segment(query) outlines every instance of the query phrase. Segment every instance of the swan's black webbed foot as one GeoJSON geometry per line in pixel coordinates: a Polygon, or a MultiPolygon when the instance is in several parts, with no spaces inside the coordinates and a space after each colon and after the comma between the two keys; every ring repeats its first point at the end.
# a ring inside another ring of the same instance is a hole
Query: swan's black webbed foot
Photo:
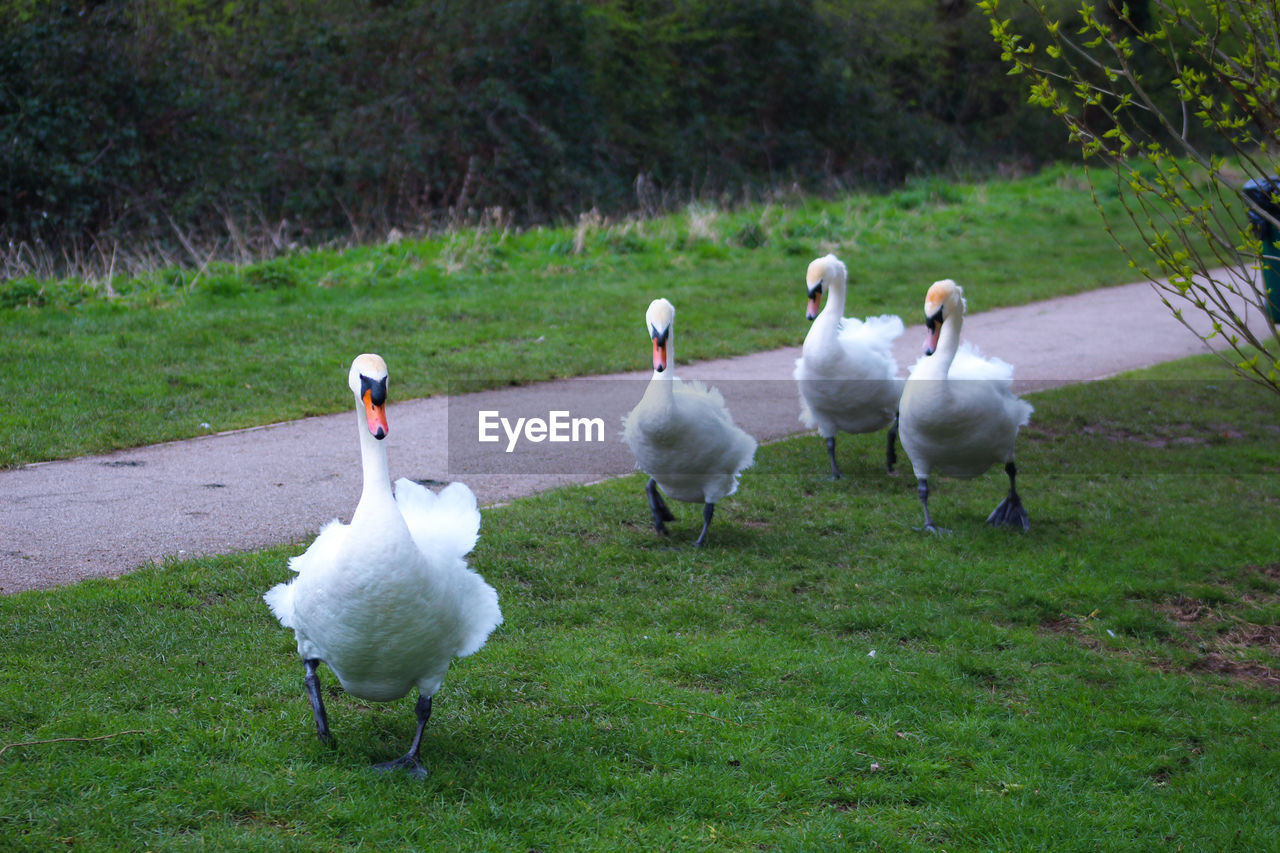
{"type": "Polygon", "coordinates": [[[1029,529],[1029,518],[1017,495],[1010,495],[998,505],[988,518],[987,523],[993,526],[1000,526],[1005,525],[1018,527],[1025,531],[1029,529]]]}
{"type": "Polygon", "coordinates": [[[831,473],[829,479],[833,481],[841,479],[841,474],[837,464],[835,450],[836,439],[833,435],[825,440],[826,448],[829,456],[831,468],[831,473]]]}
{"type": "Polygon", "coordinates": [[[987,523],[994,526],[1008,525],[1018,527],[1024,531],[1029,530],[1029,517],[1015,488],[1016,468],[1013,462],[1007,462],[1006,467],[1006,472],[1009,476],[1010,486],[1009,494],[995,509],[987,519],[987,523]]]}
{"type": "Polygon", "coordinates": [[[305,659],[304,664],[306,674],[304,680],[306,690],[312,709],[318,737],[327,745],[331,747],[335,745],[335,740],[330,732],[327,720],[327,716],[321,696],[317,666],[321,662],[317,659],[305,659]]]}
{"type": "Polygon", "coordinates": [[[417,720],[417,727],[415,735],[407,753],[399,758],[389,761],[375,764],[374,769],[383,772],[403,769],[412,776],[419,779],[424,779],[429,776],[429,772],[419,759],[422,736],[426,725],[431,713],[432,701],[431,696],[423,696],[420,690],[415,709],[417,720]]]}
{"type": "Polygon", "coordinates": [[[706,540],[707,532],[713,516],[715,503],[705,503],[703,513],[704,523],[700,534],[698,538],[694,543],[694,547],[704,547],[706,540]]]}
{"type": "Polygon", "coordinates": [[[656,480],[651,477],[646,486],[646,492],[650,506],[655,530],[662,535],[667,535],[668,531],[664,522],[674,520],[674,516],[666,504],[657,488],[656,480]]]}
{"type": "Polygon", "coordinates": [[[414,778],[423,779],[429,777],[429,772],[417,757],[406,754],[397,759],[373,765],[374,769],[380,772],[389,772],[402,769],[414,778]]]}

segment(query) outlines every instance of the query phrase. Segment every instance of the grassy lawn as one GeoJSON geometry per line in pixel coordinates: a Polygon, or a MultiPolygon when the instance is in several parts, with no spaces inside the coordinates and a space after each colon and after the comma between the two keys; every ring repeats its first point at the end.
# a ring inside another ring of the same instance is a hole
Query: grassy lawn
{"type": "Polygon", "coordinates": [[[336,749],[315,739],[293,642],[259,600],[301,546],[165,565],[113,580],[0,598],[0,841],[3,849],[840,850],[873,845],[887,849],[1280,850],[1275,794],[1280,781],[1280,522],[1280,430],[1275,399],[1202,358],[1128,379],[1036,394],[1034,422],[1020,441],[1020,487],[1033,520],[1027,535],[982,524],[1005,488],[999,471],[971,482],[937,479],[931,508],[950,536],[923,536],[913,483],[881,473],[879,435],[840,441],[845,480],[829,483],[822,444],[810,435],[762,447],[738,494],[722,503],[705,550],[688,548],[700,525],[697,509],[680,504],[669,541],[649,530],[640,476],[548,493],[487,511],[473,563],[500,592],[507,622],[477,656],[457,663],[437,701],[422,753],[433,774],[424,782],[374,773],[368,764],[401,754],[413,729],[412,698],[382,706],[346,698],[323,670],[336,749]]]}
{"type": "Polygon", "coordinates": [[[945,276],[973,286],[969,309],[977,311],[1129,281],[1137,276],[1103,233],[1080,170],[1054,170],[1019,180],[971,184],[923,181],[884,196],[851,195],[834,201],[798,200],[728,212],[695,207],[668,218],[610,225],[586,220],[577,228],[509,233],[493,226],[382,246],[294,254],[246,267],[214,264],[200,271],[166,270],[111,285],[120,296],[109,301],[81,282],[16,280],[0,284],[0,334],[5,368],[0,373],[0,467],[122,448],[341,410],[350,403],[326,378],[344,371],[355,353],[376,350],[397,366],[394,393],[401,400],[451,390],[644,367],[637,341],[644,309],[658,294],[673,299],[685,328],[698,328],[678,355],[686,361],[799,344],[808,328],[803,318],[804,271],[813,256],[836,250],[850,266],[850,314],[893,312],[916,319],[927,284],[945,276]]]}

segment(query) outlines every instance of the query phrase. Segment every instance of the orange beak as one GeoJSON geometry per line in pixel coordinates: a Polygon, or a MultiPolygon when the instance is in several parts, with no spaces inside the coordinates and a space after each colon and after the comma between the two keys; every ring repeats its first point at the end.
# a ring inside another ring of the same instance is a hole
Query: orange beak
{"type": "Polygon", "coordinates": [[[924,344],[923,351],[926,356],[931,356],[937,349],[939,339],[942,326],[942,312],[940,308],[938,312],[926,319],[927,336],[924,344]]]}
{"type": "Polygon", "coordinates": [[[806,319],[813,321],[818,315],[821,304],[822,296],[822,291],[818,290],[811,294],[807,304],[806,319]]]}
{"type": "Polygon", "coordinates": [[[665,338],[660,343],[658,338],[653,338],[653,367],[656,372],[663,372],[667,367],[667,352],[665,338]]]}
{"type": "Polygon", "coordinates": [[[372,391],[366,389],[362,398],[364,403],[367,422],[370,433],[378,440],[384,439],[389,432],[384,405],[375,404],[372,399],[372,391]]]}

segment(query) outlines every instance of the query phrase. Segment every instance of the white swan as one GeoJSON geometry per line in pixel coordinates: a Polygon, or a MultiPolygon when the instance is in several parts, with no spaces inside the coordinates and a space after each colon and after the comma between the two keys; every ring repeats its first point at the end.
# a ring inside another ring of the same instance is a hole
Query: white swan
{"type": "Polygon", "coordinates": [[[384,439],[388,431],[385,410],[388,374],[384,360],[375,354],[362,354],[353,361],[348,384],[356,397],[364,488],[350,524],[330,521],[305,552],[288,561],[296,577],[269,590],[263,597],[282,626],[293,629],[305,667],[305,683],[320,738],[332,742],[320,693],[316,664],[326,662],[348,693],[370,700],[393,701],[417,686],[417,730],[408,752],[399,759],[376,765],[380,770],[401,767],[420,777],[427,774],[418,757],[423,731],[430,714],[432,697],[441,685],[452,658],[470,655],[480,649],[502,620],[496,591],[467,566],[464,558],[477,542],[480,519],[475,497],[465,484],[453,483],[437,494],[408,479],[398,479],[393,497],[384,439]]]}
{"type": "Polygon", "coordinates": [[[900,403],[900,438],[916,474],[926,530],[937,531],[928,508],[928,476],[933,472],[964,478],[977,477],[992,465],[1003,462],[1009,479],[1009,494],[987,518],[991,525],[1007,524],[1029,529],[1028,517],[1015,487],[1014,443],[1020,427],[1028,423],[1034,407],[1011,392],[1013,367],[1001,360],[984,358],[969,345],[959,346],[965,308],[962,288],[949,279],[935,282],[926,293],[925,312],[928,331],[924,354],[910,371],[900,403]]]}
{"type": "Polygon", "coordinates": [[[658,489],[677,500],[704,503],[703,528],[694,546],[704,545],[716,502],[736,491],[739,473],[752,464],[757,441],[735,425],[720,393],[697,382],[684,382],[674,377],[673,328],[675,309],[669,301],[660,298],[652,302],[646,314],[646,324],[653,343],[653,375],[640,402],[623,420],[623,439],[635,456],[637,468],[650,475],[646,489],[656,531],[666,535],[665,521],[674,520],[658,489]]]}
{"type": "Polygon", "coordinates": [[[808,427],[816,429],[825,442],[831,465],[831,479],[841,478],[835,455],[836,432],[867,433],[887,427],[886,467],[892,473],[896,459],[897,408],[904,382],[897,378],[897,363],[892,353],[893,341],[905,331],[902,319],[891,314],[859,319],[842,317],[845,306],[847,275],[846,266],[832,253],[811,262],[807,271],[808,305],[806,315],[813,323],[804,341],[802,356],[796,360],[793,375],[798,384],[801,402],[801,421],[808,427]],[[829,295],[826,307],[819,311],[824,291],[829,295]]]}

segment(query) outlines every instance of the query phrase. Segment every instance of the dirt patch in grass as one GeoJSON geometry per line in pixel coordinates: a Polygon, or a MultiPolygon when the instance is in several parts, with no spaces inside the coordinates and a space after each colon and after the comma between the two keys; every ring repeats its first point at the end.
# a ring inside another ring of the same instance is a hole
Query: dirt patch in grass
{"type": "Polygon", "coordinates": [[[1245,440],[1250,436],[1233,425],[1224,423],[1202,425],[1187,423],[1175,423],[1154,425],[1146,429],[1134,429],[1130,426],[1108,421],[1090,423],[1046,424],[1030,424],[1022,431],[1025,438],[1033,442],[1039,440],[1051,441],[1067,437],[1083,435],[1119,444],[1137,444],[1156,449],[1175,447],[1205,447],[1216,444],[1245,440]]]}
{"type": "Polygon", "coordinates": [[[1242,432],[1226,424],[1217,424],[1206,427],[1187,423],[1163,424],[1144,431],[1134,431],[1118,425],[1103,422],[1096,424],[1088,424],[1081,428],[1081,433],[1116,442],[1139,443],[1152,448],[1161,448],[1173,446],[1205,446],[1218,441],[1240,440],[1246,437],[1242,432]]]}
{"type": "Polygon", "coordinates": [[[1078,621],[1075,617],[1069,616],[1059,616],[1052,619],[1042,622],[1040,627],[1044,630],[1059,634],[1078,633],[1078,621]]]}
{"type": "MultiPolygon", "coordinates": [[[[1280,691],[1280,626],[1255,624],[1241,620],[1230,612],[1236,608],[1235,603],[1212,606],[1195,598],[1177,595],[1154,606],[1182,629],[1173,638],[1185,647],[1202,649],[1202,655],[1185,668],[1189,671],[1216,673],[1244,682],[1280,691]],[[1276,660],[1276,666],[1241,656],[1252,650],[1260,650],[1276,660]]],[[[1239,602],[1257,602],[1260,598],[1275,599],[1276,595],[1251,593],[1240,597],[1239,602]]],[[[1275,571],[1276,567],[1268,567],[1267,572],[1275,571]]]]}
{"type": "Polygon", "coordinates": [[[1234,680],[1243,682],[1256,686],[1264,687],[1280,692],[1280,671],[1257,663],[1229,658],[1217,652],[1211,652],[1198,660],[1189,667],[1190,670],[1226,675],[1234,680]]]}
{"type": "MultiPolygon", "coordinates": [[[[1165,617],[1174,627],[1164,643],[1194,653],[1189,661],[1182,655],[1152,661],[1153,665],[1164,671],[1194,674],[1209,673],[1226,676],[1235,681],[1280,692],[1280,625],[1255,623],[1244,620],[1237,613],[1242,607],[1280,601],[1280,592],[1252,590],[1245,593],[1227,585],[1223,590],[1231,590],[1227,600],[1211,603],[1192,596],[1176,594],[1152,603],[1153,609],[1165,617]]],[[[1074,616],[1062,615],[1041,623],[1041,629],[1052,633],[1071,636],[1084,646],[1095,650],[1106,647],[1100,639],[1081,629],[1086,620],[1074,616]]],[[[1264,566],[1250,566],[1244,575],[1260,575],[1280,582],[1280,563],[1264,566]]]]}
{"type": "Polygon", "coordinates": [[[1276,581],[1280,583],[1280,563],[1276,563],[1267,566],[1251,567],[1251,571],[1276,581]]]}
{"type": "Polygon", "coordinates": [[[1207,614],[1208,606],[1198,599],[1177,595],[1170,600],[1156,604],[1155,608],[1177,623],[1184,625],[1198,622],[1207,614]]]}
{"type": "Polygon", "coordinates": [[[1250,648],[1265,648],[1280,659],[1280,626],[1274,625],[1264,625],[1246,624],[1229,631],[1224,637],[1224,642],[1229,645],[1250,648]]]}

